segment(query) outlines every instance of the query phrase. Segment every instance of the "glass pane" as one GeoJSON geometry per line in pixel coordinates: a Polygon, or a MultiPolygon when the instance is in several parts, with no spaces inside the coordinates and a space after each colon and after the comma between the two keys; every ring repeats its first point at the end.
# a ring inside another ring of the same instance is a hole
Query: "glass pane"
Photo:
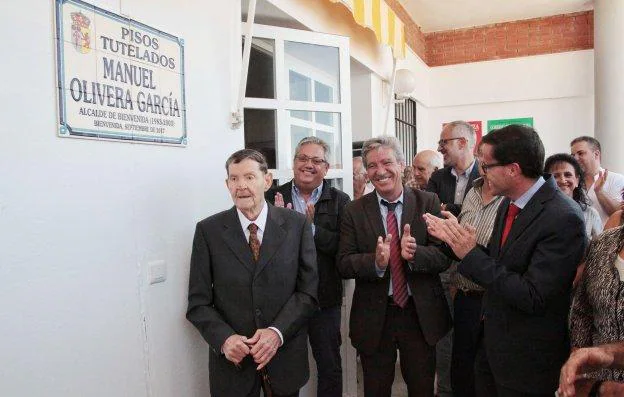
{"type": "Polygon", "coordinates": [[[315,117],[315,121],[318,123],[323,124],[327,126],[335,126],[336,124],[335,118],[336,114],[327,112],[316,112],[315,117]]]}
{"type": "MultiPolygon", "coordinates": [[[[315,136],[326,142],[330,148],[329,157],[330,168],[342,168],[341,145],[341,134],[340,113],[316,112],[296,110],[290,110],[287,114],[287,122],[290,128],[291,140],[291,144],[289,158],[294,157],[294,150],[298,142],[303,138],[309,136],[315,136]]],[[[289,168],[293,165],[289,163],[289,168]]]]}
{"type": "Polygon", "coordinates": [[[312,97],[311,92],[311,79],[307,77],[295,72],[290,69],[289,74],[290,100],[307,101],[311,101],[312,97]]]}
{"type": "Polygon", "coordinates": [[[245,97],[262,98],[275,98],[275,89],[274,40],[254,37],[252,40],[252,46],[250,54],[250,59],[246,91],[245,97]]]}
{"type": "Polygon", "coordinates": [[[333,89],[329,86],[319,82],[315,80],[315,96],[316,102],[333,103],[333,89]]]}
{"type": "Polygon", "coordinates": [[[291,111],[291,116],[303,120],[311,121],[311,117],[312,117],[311,113],[306,111],[291,111]]]}
{"type": "Polygon", "coordinates": [[[258,150],[266,156],[269,168],[276,168],[276,114],[275,110],[255,109],[244,109],[244,126],[245,148],[249,148],[258,150]]]}
{"type": "Polygon", "coordinates": [[[304,138],[312,135],[312,129],[303,127],[296,125],[291,125],[291,152],[294,156],[295,149],[298,143],[304,138]]]}
{"type": "Polygon", "coordinates": [[[340,103],[339,81],[339,49],[334,47],[285,41],[285,68],[288,72],[289,90],[291,100],[331,103],[340,103]],[[304,88],[302,83],[306,81],[304,88]]]}

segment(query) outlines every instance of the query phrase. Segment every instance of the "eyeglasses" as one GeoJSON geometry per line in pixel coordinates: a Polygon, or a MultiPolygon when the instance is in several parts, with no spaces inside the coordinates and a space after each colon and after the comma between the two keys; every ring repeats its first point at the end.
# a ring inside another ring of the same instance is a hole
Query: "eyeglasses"
{"type": "Polygon", "coordinates": [[[305,155],[299,155],[294,158],[298,161],[303,164],[308,163],[306,162],[311,161],[316,167],[328,162],[326,160],[321,158],[315,157],[309,157],[305,155]]]}
{"type": "Polygon", "coordinates": [[[508,165],[508,164],[499,163],[495,163],[489,164],[481,163],[481,165],[483,172],[487,173],[490,168],[496,167],[508,165]]]}
{"type": "Polygon", "coordinates": [[[441,139],[438,142],[438,146],[441,147],[446,146],[448,143],[449,142],[453,140],[464,139],[463,137],[453,137],[455,138],[441,139]]]}

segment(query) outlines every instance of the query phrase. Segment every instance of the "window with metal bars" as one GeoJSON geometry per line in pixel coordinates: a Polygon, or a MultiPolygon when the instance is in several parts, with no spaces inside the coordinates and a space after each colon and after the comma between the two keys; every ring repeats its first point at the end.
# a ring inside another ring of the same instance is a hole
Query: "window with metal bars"
{"type": "Polygon", "coordinates": [[[412,160],[417,152],[417,139],[416,116],[416,102],[409,98],[404,101],[395,104],[395,126],[397,138],[401,141],[406,160],[406,165],[411,165],[412,160]]]}

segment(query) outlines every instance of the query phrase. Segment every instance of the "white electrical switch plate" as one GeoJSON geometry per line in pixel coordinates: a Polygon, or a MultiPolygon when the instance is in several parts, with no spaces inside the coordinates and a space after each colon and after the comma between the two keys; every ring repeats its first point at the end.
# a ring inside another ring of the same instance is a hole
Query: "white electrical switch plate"
{"type": "Polygon", "coordinates": [[[166,280],[167,274],[166,262],[163,260],[153,261],[148,263],[150,284],[154,284],[163,282],[166,280]]]}

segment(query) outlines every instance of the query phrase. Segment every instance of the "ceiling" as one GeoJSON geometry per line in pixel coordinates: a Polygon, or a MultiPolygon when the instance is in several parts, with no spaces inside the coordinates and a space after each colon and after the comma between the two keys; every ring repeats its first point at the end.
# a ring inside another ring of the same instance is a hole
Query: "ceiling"
{"type": "Polygon", "coordinates": [[[424,33],[486,25],[495,23],[521,20],[582,11],[593,9],[593,0],[399,0],[415,22],[419,25],[424,33]]]}

